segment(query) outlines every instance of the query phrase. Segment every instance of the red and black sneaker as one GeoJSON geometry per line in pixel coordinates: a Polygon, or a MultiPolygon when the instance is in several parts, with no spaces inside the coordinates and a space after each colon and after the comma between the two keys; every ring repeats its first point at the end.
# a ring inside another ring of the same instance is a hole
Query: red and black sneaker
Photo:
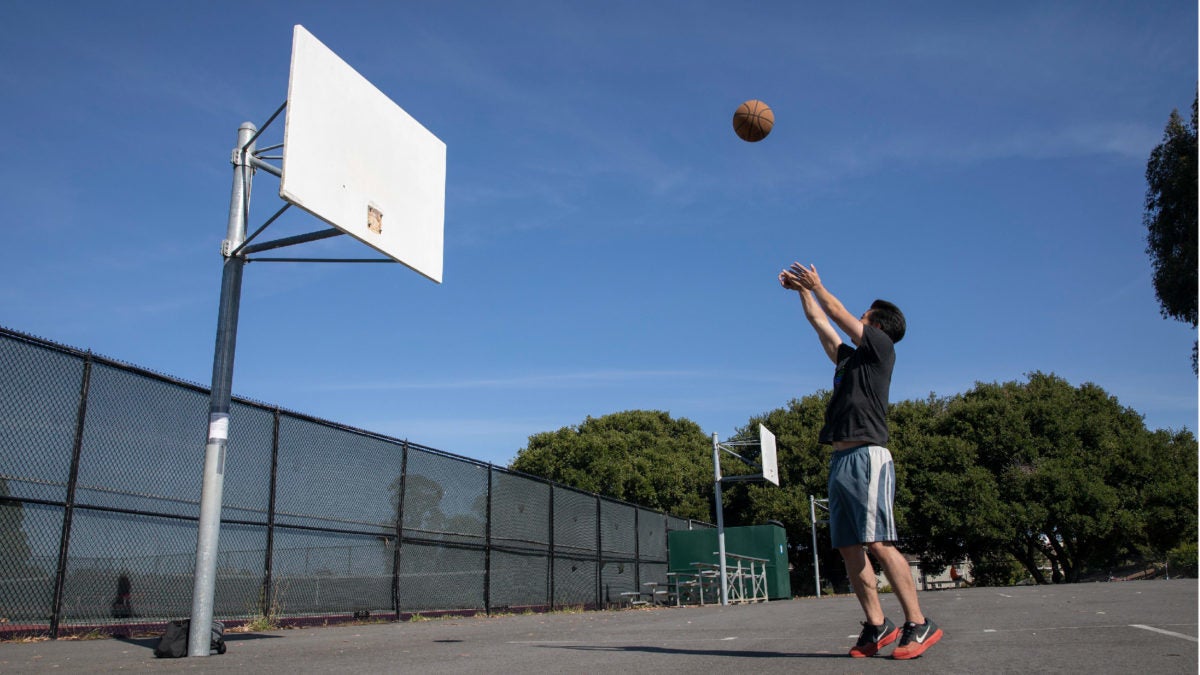
{"type": "Polygon", "coordinates": [[[861,658],[873,656],[882,648],[895,641],[900,632],[890,620],[886,618],[881,625],[873,625],[867,622],[862,622],[863,629],[856,644],[848,653],[855,658],[861,658]]]}
{"type": "Polygon", "coordinates": [[[899,644],[890,657],[901,660],[912,659],[920,656],[931,646],[939,641],[943,635],[943,631],[930,619],[926,617],[925,623],[920,625],[910,622],[904,624],[902,637],[899,644]]]}

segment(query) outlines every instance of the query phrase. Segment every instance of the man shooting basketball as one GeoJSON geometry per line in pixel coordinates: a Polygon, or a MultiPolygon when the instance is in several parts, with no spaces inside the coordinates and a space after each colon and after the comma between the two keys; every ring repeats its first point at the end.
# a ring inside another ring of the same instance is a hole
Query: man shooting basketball
{"type": "Polygon", "coordinates": [[[907,328],[904,316],[894,304],[877,299],[861,318],[856,318],[822,284],[816,268],[795,263],[778,275],[781,286],[799,293],[806,317],[816,331],[824,351],[836,365],[833,389],[819,441],[833,445],[828,488],[831,539],[844,559],[850,581],[867,619],[856,645],[849,651],[852,657],[869,657],[900,637],[893,659],[914,659],[942,637],[942,631],[922,614],[907,560],[893,545],[897,538],[893,509],[895,475],[892,457],[886,446],[888,439],[887,417],[890,385],[895,358],[894,345],[902,339],[907,328]],[[877,592],[875,575],[867,551],[880,563],[903,609],[906,619],[902,632],[884,615],[877,592]],[[845,345],[830,321],[848,335],[854,346],[845,345]]]}

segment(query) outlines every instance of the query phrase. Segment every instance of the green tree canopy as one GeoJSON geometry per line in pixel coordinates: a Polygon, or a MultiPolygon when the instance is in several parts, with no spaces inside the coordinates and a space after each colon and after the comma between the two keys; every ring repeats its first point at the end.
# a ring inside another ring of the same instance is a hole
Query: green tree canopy
{"type": "MultiPolygon", "coordinates": [[[[1162,143],[1152,151],[1146,169],[1147,188],[1143,221],[1147,229],[1147,252],[1150,256],[1154,271],[1153,282],[1163,316],[1190,323],[1194,329],[1197,325],[1197,102],[1194,100],[1190,125],[1186,124],[1177,111],[1172,111],[1165,129],[1162,143]]],[[[1193,353],[1193,370],[1199,373],[1195,343],[1193,353]]]]}
{"type": "Polygon", "coordinates": [[[1092,383],[1074,387],[1055,375],[1032,373],[1026,383],[980,384],[967,393],[928,404],[931,409],[919,421],[901,405],[895,408],[894,428],[898,429],[896,455],[905,504],[907,533],[925,560],[946,561],[965,555],[978,562],[1005,553],[1016,558],[1038,582],[1045,582],[1041,562],[1049,562],[1053,581],[1077,581],[1084,572],[1102,569],[1133,553],[1161,555],[1196,532],[1196,442],[1190,433],[1149,432],[1140,416],[1092,383]]]}
{"type": "MultiPolygon", "coordinates": [[[[1056,375],[1034,372],[1024,382],[982,383],[959,395],[898,402],[890,409],[891,448],[897,471],[896,505],[903,551],[920,556],[924,571],[933,573],[965,558],[972,562],[977,583],[1006,584],[1027,575],[1039,582],[1080,580],[1087,573],[1102,572],[1126,557],[1172,558],[1172,571],[1189,560],[1194,570],[1197,529],[1197,442],[1191,431],[1148,431],[1141,416],[1092,383],[1074,387],[1056,375]]],[[[585,420],[581,425],[535,435],[511,464],[513,469],[684,517],[712,520],[712,444],[697,424],[656,411],[628,411],[585,420]]],[[[723,489],[726,525],[752,525],[774,520],[785,525],[799,592],[812,577],[810,496],[825,497],[830,449],[817,441],[829,395],[822,390],[752,419],[728,441],[755,439],[759,422],[776,434],[780,484],[736,483],[723,489]]],[[[839,556],[829,546],[827,528],[818,525],[817,544],[823,579],[845,579],[839,556]]],[[[722,476],[747,473],[737,459],[722,457],[722,476]]]]}
{"type": "Polygon", "coordinates": [[[922,553],[924,571],[933,573],[965,558],[975,561],[977,580],[981,561],[993,558],[997,551],[1002,551],[1007,540],[1005,507],[993,475],[981,462],[975,445],[964,439],[942,433],[940,426],[947,412],[948,400],[931,396],[925,401],[906,401],[892,406],[890,413],[891,444],[897,472],[897,504],[902,522],[901,534],[906,538],[906,552],[922,553]]]}
{"type": "Polygon", "coordinates": [[[667,412],[635,410],[606,415],[598,418],[588,417],[582,424],[531,436],[527,447],[520,450],[509,468],[542,477],[584,490],[664,511],[676,516],[711,521],[713,517],[712,441],[697,424],[685,418],[673,419],[667,412]]]}

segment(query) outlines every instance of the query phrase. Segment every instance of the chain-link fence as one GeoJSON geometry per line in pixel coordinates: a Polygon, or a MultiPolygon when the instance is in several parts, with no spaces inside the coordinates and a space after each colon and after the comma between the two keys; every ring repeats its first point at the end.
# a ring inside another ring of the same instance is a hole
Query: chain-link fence
{"type": "MultiPolygon", "coordinates": [[[[453,610],[485,611],[564,606],[602,607],[649,582],[666,582],[668,531],[706,526],[429,448],[239,399],[232,406],[213,616],[224,620],[353,616],[397,617],[407,613],[453,610]]],[[[0,634],[59,637],[60,633],[158,623],[190,615],[208,405],[207,389],[0,327],[0,634]]]]}

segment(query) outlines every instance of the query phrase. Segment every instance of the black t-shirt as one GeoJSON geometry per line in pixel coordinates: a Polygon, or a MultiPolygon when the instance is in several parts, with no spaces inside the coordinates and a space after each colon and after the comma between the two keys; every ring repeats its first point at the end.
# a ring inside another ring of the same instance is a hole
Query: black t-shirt
{"type": "Polygon", "coordinates": [[[860,441],[885,447],[889,438],[887,420],[890,383],[895,361],[894,343],[883,331],[873,326],[865,325],[861,343],[857,349],[844,343],[839,346],[832,396],[826,411],[825,424],[820,433],[819,442],[829,444],[836,441],[860,441]]]}

